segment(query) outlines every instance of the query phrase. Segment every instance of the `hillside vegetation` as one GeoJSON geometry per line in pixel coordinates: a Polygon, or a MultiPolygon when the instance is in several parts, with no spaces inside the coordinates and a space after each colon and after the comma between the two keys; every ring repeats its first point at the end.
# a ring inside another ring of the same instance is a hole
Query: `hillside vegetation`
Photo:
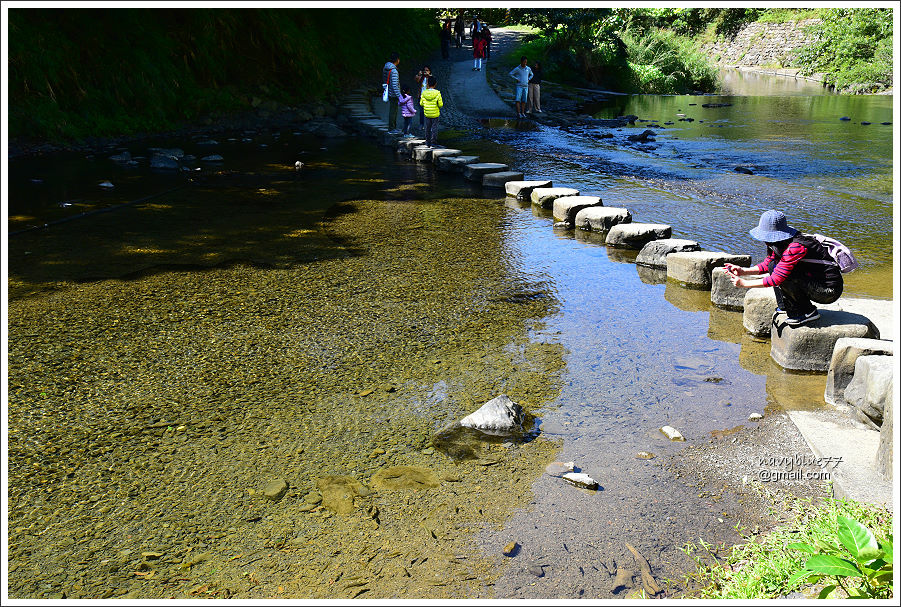
{"type": "Polygon", "coordinates": [[[892,87],[892,9],[877,8],[817,9],[661,8],[604,9],[519,9],[511,11],[510,19],[539,28],[540,34],[527,41],[523,51],[534,56],[546,57],[546,71],[549,78],[565,82],[591,84],[623,92],[673,94],[695,91],[712,92],[716,87],[716,68],[711,59],[700,49],[703,43],[731,38],[744,26],[754,21],[779,22],[819,19],[808,31],[814,41],[798,53],[791,67],[801,68],[801,74],[825,73],[825,84],[833,85],[841,92],[876,92],[892,87]]]}
{"type": "Polygon", "coordinates": [[[433,11],[417,9],[153,9],[133,8],[125,9],[9,9],[9,136],[59,141],[166,129],[200,117],[250,109],[255,96],[294,106],[301,102],[337,98],[347,86],[381,77],[381,67],[394,49],[404,57],[417,57],[437,46],[438,30],[433,11]]]}

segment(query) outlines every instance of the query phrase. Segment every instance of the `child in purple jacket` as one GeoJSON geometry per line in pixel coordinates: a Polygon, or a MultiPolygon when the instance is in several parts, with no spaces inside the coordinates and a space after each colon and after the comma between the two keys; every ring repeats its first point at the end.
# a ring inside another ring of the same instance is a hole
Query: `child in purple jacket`
{"type": "Polygon", "coordinates": [[[404,119],[403,136],[405,138],[411,138],[415,136],[411,133],[412,119],[417,112],[414,105],[414,101],[411,95],[409,86],[403,86],[398,103],[401,108],[401,112],[404,119]]]}

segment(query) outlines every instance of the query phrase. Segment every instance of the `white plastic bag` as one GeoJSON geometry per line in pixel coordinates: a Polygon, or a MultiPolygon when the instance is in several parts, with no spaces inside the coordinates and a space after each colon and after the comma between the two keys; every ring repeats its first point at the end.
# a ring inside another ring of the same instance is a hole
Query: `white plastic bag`
{"type": "Polygon", "coordinates": [[[382,101],[384,102],[388,102],[388,84],[386,83],[387,84],[383,84],[383,88],[382,101]]]}

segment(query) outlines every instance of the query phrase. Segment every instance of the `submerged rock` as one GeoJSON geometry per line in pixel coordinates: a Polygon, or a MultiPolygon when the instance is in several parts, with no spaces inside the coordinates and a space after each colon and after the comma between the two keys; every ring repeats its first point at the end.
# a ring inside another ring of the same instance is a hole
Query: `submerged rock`
{"type": "Polygon", "coordinates": [[[562,478],[568,482],[578,487],[593,490],[598,489],[598,483],[588,475],[583,473],[570,472],[562,475],[562,478]]]}
{"type": "Polygon", "coordinates": [[[681,433],[676,429],[668,425],[661,427],[660,431],[672,441],[685,441],[685,439],[681,433]]]}
{"type": "Polygon", "coordinates": [[[359,496],[364,497],[370,495],[370,491],[354,478],[346,476],[327,476],[317,479],[316,484],[322,496],[322,506],[340,515],[350,514],[354,508],[354,497],[359,496]]]}
{"type": "Polygon", "coordinates": [[[381,469],[372,477],[372,485],[379,490],[420,490],[432,488],[439,486],[438,477],[428,468],[412,466],[395,466],[381,469]]]}
{"type": "Polygon", "coordinates": [[[284,479],[273,479],[264,487],[261,493],[265,498],[273,501],[277,501],[282,498],[287,491],[288,485],[284,479]]]}

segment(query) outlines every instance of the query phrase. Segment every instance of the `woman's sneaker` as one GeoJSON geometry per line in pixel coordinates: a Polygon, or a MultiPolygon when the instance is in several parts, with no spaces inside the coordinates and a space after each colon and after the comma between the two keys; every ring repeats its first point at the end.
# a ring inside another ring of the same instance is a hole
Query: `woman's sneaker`
{"type": "Polygon", "coordinates": [[[784,322],[790,326],[797,326],[805,324],[813,321],[821,317],[815,307],[811,312],[797,316],[789,317],[784,322]]]}

